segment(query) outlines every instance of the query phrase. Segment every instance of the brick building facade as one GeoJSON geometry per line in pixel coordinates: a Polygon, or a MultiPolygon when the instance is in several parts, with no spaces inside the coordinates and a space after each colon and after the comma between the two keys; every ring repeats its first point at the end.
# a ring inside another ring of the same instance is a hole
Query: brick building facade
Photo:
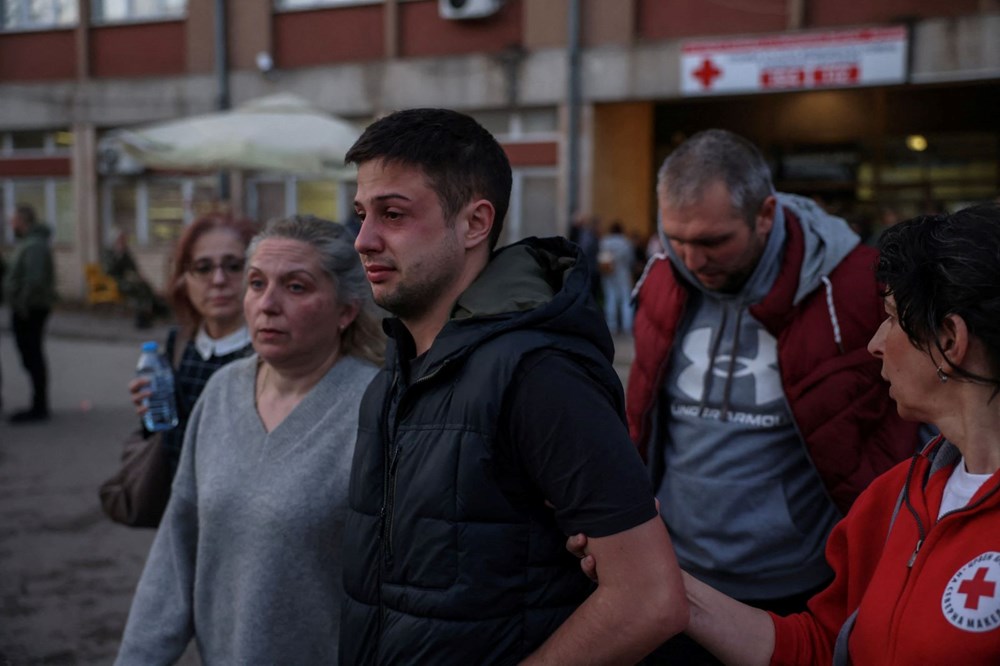
{"type": "MultiPolygon", "coordinates": [[[[472,0],[465,10],[484,8],[488,16],[472,19],[448,17],[453,0],[227,0],[227,82],[233,105],[276,92],[291,92],[361,126],[386,111],[412,106],[447,106],[472,113],[502,140],[516,171],[506,239],[565,232],[572,206],[621,221],[639,236],[655,228],[655,169],[673,145],[696,130],[719,125],[742,133],[758,143],[772,161],[780,187],[812,195],[847,215],[872,221],[890,207],[900,215],[997,196],[1000,191],[1000,130],[995,110],[1000,99],[1000,5],[994,0],[876,0],[866,3],[811,0],[472,0]],[[906,60],[897,80],[875,85],[846,80],[811,88],[754,89],[735,93],[688,95],[682,65],[689,43],[710,38],[723,46],[747,37],[820,36],[837,31],[901,26],[906,60]],[[579,105],[567,103],[573,62],[579,63],[579,105]],[[572,8],[578,7],[579,58],[570,57],[572,8]]],[[[162,289],[171,244],[185,223],[218,198],[216,175],[131,170],[102,152],[100,137],[110,129],[212,111],[219,104],[215,22],[222,0],[15,0],[5,3],[0,44],[0,208],[6,218],[17,202],[33,203],[53,229],[61,295],[71,301],[84,296],[83,265],[95,260],[116,229],[125,229],[149,278],[162,289]]],[[[342,220],[349,213],[352,183],[250,171],[235,178],[232,205],[261,220],[297,210],[342,220]]],[[[0,251],[8,250],[13,239],[5,224],[0,251]]]]}

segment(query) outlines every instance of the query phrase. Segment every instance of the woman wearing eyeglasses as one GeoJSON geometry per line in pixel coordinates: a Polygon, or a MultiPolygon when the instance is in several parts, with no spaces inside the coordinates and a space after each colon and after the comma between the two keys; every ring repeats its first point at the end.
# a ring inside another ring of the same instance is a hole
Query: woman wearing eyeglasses
{"type": "Polygon", "coordinates": [[[153,666],[175,663],[193,637],[203,664],[337,664],[339,619],[343,596],[341,546],[360,401],[383,358],[385,341],[378,313],[350,232],[341,225],[307,216],[274,221],[251,242],[247,255],[245,309],[256,355],[232,363],[213,375],[192,414],[171,498],[136,591],[116,665],[153,666]]]}
{"type": "MultiPolygon", "coordinates": [[[[210,376],[223,365],[253,352],[243,314],[243,273],[246,249],[256,230],[250,221],[221,214],[211,214],[199,218],[186,228],[175,249],[168,296],[179,324],[168,336],[166,350],[174,368],[179,423],[177,427],[165,433],[163,439],[172,471],[176,469],[189,415],[210,376]]],[[[146,411],[141,402],[148,394],[148,379],[132,379],[128,387],[139,415],[146,411]]]]}

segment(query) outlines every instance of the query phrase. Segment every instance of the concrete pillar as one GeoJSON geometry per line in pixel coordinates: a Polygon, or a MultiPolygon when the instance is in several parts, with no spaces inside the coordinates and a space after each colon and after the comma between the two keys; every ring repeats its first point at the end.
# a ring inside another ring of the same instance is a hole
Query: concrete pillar
{"type": "Polygon", "coordinates": [[[75,31],[76,57],[76,76],[79,83],[89,79],[90,63],[90,20],[91,4],[90,0],[78,0],[78,21],[75,31]]]}
{"type": "MultiPolygon", "coordinates": [[[[71,156],[72,188],[76,223],[76,235],[74,252],[79,266],[99,261],[102,238],[97,202],[98,196],[98,181],[96,167],[96,130],[94,124],[87,122],[73,123],[72,130],[74,138],[71,156]]],[[[79,295],[82,300],[86,295],[86,284],[80,277],[79,295]]]]}

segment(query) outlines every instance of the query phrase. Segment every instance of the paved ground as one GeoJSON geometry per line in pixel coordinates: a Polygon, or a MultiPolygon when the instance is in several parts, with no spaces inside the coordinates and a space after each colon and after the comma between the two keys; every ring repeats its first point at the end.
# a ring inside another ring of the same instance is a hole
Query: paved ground
{"type": "MultiPolygon", "coordinates": [[[[47,351],[51,373],[53,418],[50,422],[14,427],[0,420],[0,665],[104,665],[113,662],[131,598],[153,536],[152,530],[134,530],[111,523],[101,513],[97,497],[98,484],[116,468],[121,441],[137,422],[124,388],[133,374],[141,340],[165,340],[167,328],[164,324],[149,330],[136,330],[124,312],[109,310],[60,309],[50,318],[47,351]]],[[[2,409],[5,415],[28,404],[28,380],[19,363],[8,326],[10,312],[0,307],[0,353],[2,409]]],[[[624,379],[631,356],[631,340],[619,338],[616,366],[624,379]]],[[[198,664],[192,649],[180,663],[198,664]]]]}
{"type": "MultiPolygon", "coordinates": [[[[133,530],[111,523],[101,514],[96,493],[100,482],[116,468],[121,440],[137,422],[124,387],[132,375],[141,340],[164,338],[165,327],[138,332],[121,313],[90,313],[83,311],[60,311],[52,316],[47,350],[52,380],[53,420],[42,424],[12,426],[0,421],[0,664],[106,665],[113,661],[132,594],[152,538],[152,530],[133,530]]],[[[8,326],[9,313],[0,307],[0,351],[4,415],[27,404],[29,385],[18,359],[8,326]]]]}

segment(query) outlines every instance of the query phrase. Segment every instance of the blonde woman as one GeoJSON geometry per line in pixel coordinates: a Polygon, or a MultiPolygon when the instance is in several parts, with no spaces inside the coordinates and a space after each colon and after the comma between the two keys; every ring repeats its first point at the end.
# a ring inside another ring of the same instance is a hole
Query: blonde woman
{"type": "Polygon", "coordinates": [[[194,637],[204,664],[336,664],[342,593],[340,549],[349,473],[356,435],[358,404],[381,359],[383,343],[376,309],[349,231],[340,225],[310,217],[295,217],[270,224],[249,246],[246,273],[245,315],[256,355],[231,364],[212,377],[191,417],[172,497],[137,588],[117,664],[173,664],[194,637]]]}

